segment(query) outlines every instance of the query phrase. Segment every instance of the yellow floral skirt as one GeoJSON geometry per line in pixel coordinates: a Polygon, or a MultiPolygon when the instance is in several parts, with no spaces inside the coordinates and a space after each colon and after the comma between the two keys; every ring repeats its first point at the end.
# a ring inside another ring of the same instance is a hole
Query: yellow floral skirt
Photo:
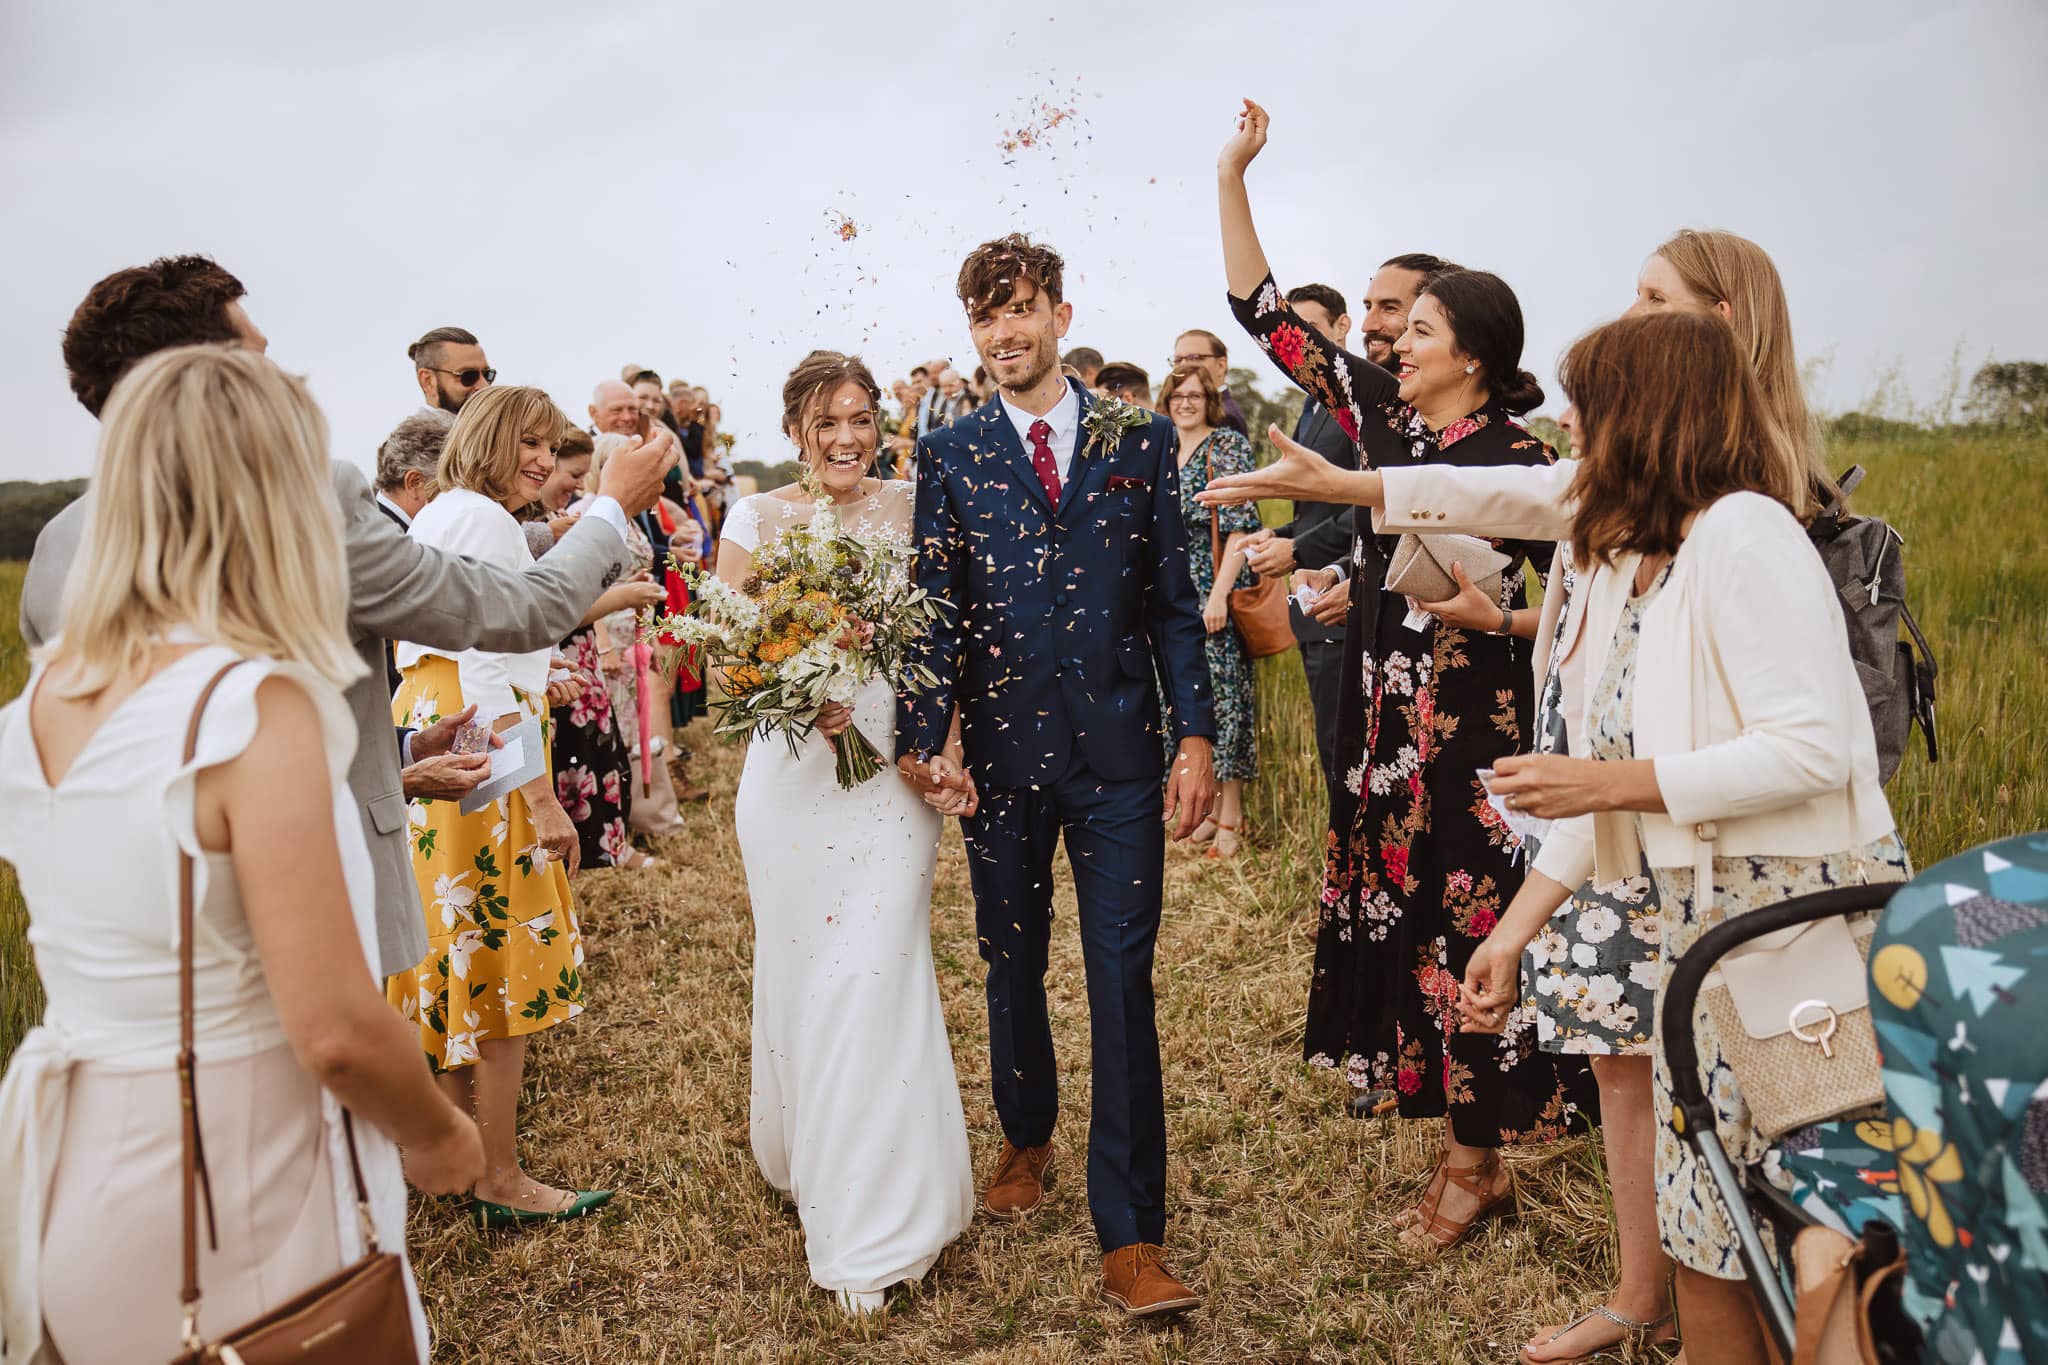
{"type": "MultiPolygon", "coordinates": [[[[417,798],[409,803],[409,843],[426,921],[429,953],[414,969],[389,979],[387,996],[406,1018],[417,1023],[428,1060],[438,1073],[476,1062],[481,1042],[537,1033],[581,1014],[583,952],[568,875],[562,862],[541,857],[525,796],[517,789],[471,815],[461,815],[456,801],[417,798]]],[[[396,724],[420,727],[464,708],[456,662],[430,654],[406,670],[392,709],[396,724]]],[[[545,717],[544,703],[521,696],[527,714],[545,717]]]]}

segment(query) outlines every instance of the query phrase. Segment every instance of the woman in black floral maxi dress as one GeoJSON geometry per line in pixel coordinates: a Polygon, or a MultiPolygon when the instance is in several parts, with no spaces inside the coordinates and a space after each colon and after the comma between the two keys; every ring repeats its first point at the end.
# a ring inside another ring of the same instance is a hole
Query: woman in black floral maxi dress
{"type": "MultiPolygon", "coordinates": [[[[1429,618],[1420,631],[1410,626],[1408,600],[1372,582],[1354,583],[1346,632],[1345,708],[1339,719],[1339,753],[1356,758],[1344,781],[1356,801],[1348,828],[1329,830],[1304,1052],[1314,1064],[1340,1067],[1353,1087],[1392,1089],[1403,1118],[1448,1117],[1454,1140],[1473,1149],[1555,1138],[1597,1113],[1594,1085],[1583,1061],[1538,1050],[1532,1011],[1518,1013],[1503,1034],[1461,1033],[1455,1004],[1465,964],[1520,884],[1512,841],[1475,775],[1499,757],[1529,747],[1532,717],[1531,645],[1511,637],[1459,629],[1429,618]]],[[[1338,349],[1293,314],[1269,275],[1250,299],[1230,299],[1238,320],[1293,380],[1326,407],[1358,444],[1361,468],[1430,462],[1481,465],[1549,463],[1555,455],[1494,397],[1436,432],[1397,395],[1395,377],[1368,360],[1338,349]]],[[[1523,564],[1547,568],[1550,543],[1495,542],[1514,561],[1503,574],[1502,607],[1524,606],[1523,564]]],[[[1384,563],[1395,542],[1383,537],[1375,557],[1360,540],[1353,561],[1384,563]]]]}

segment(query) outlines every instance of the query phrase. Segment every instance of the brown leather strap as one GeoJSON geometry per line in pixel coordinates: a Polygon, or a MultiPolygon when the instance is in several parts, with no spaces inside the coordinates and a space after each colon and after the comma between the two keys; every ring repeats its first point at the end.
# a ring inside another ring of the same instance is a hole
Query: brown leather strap
{"type": "MultiPolygon", "coordinates": [[[[180,977],[179,982],[180,1041],[177,1065],[183,1110],[181,1178],[182,1191],[183,1279],[181,1299],[185,1309],[188,1343],[196,1328],[196,1312],[201,1296],[198,1273],[197,1217],[200,1194],[204,1195],[209,1247],[218,1250],[217,1229],[196,1098],[194,929],[195,925],[195,861],[181,846],[179,880],[180,977]]],[[[354,1137],[351,1114],[344,1108],[342,1118],[351,1171],[368,1254],[375,1255],[379,1248],[369,1211],[368,1196],[354,1137]]],[[[222,667],[201,690],[194,706],[183,742],[181,766],[189,766],[195,756],[200,724],[207,704],[226,675],[246,661],[238,659],[222,667]]]]}
{"type": "MultiPolygon", "coordinates": [[[[181,1176],[183,1228],[183,1280],[181,1299],[189,1316],[202,1295],[198,1281],[197,1210],[199,1187],[205,1185],[209,1245],[217,1250],[217,1232],[209,1182],[206,1178],[202,1138],[197,1109],[194,1041],[195,975],[193,939],[195,920],[194,891],[194,859],[181,845],[179,855],[179,932],[180,938],[179,987],[180,1043],[177,1065],[183,1114],[181,1176]]],[[[182,747],[181,767],[189,765],[195,756],[200,723],[209,700],[228,673],[246,661],[238,659],[223,666],[201,689],[191,714],[182,747]]]]}

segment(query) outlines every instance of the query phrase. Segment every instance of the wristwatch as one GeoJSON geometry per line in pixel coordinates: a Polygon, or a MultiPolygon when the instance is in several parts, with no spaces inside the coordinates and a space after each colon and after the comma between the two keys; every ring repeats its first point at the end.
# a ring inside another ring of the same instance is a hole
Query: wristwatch
{"type": "Polygon", "coordinates": [[[1501,635],[1510,635],[1512,631],[1513,619],[1511,609],[1502,606],[1502,617],[1500,626],[1495,633],[1501,635]]]}

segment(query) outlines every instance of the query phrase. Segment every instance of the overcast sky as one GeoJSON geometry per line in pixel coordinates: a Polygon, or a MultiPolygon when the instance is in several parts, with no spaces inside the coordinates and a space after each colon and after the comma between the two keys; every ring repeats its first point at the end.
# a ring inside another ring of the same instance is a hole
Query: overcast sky
{"type": "Polygon", "coordinates": [[[63,323],[94,279],[163,253],[206,251],[241,277],[276,360],[310,377],[342,456],[368,465],[384,432],[418,403],[404,346],[436,324],[471,327],[505,382],[539,383],[580,418],[593,383],[632,359],[713,389],[746,458],[780,459],[779,385],[811,346],[862,350],[885,383],[932,353],[973,358],[950,282],[967,248],[1002,231],[1028,229],[1064,250],[1078,343],[1159,372],[1179,329],[1204,325],[1249,351],[1223,304],[1212,167],[1242,95],[1271,109],[1274,140],[1252,172],[1253,206],[1282,284],[1326,281],[1355,299],[1381,258],[1422,249],[1499,272],[1518,290],[1530,327],[1525,363],[1548,381],[1563,345],[1627,304],[1641,259],[1676,226],[1728,227],[1763,243],[1784,273],[1802,357],[1831,357],[1821,402],[1852,407],[1896,364],[1922,400],[1938,391],[1949,356],[2047,359],[2048,11],[2038,0],[1644,3],[1190,3],[997,7],[971,0],[947,4],[610,4],[594,19],[541,3],[105,3],[0,2],[0,236],[10,277],[0,318],[0,478],[88,474],[95,428],[68,393],[57,344],[63,323]],[[1001,149],[1042,97],[1078,112],[1029,148],[1001,149]]]}

